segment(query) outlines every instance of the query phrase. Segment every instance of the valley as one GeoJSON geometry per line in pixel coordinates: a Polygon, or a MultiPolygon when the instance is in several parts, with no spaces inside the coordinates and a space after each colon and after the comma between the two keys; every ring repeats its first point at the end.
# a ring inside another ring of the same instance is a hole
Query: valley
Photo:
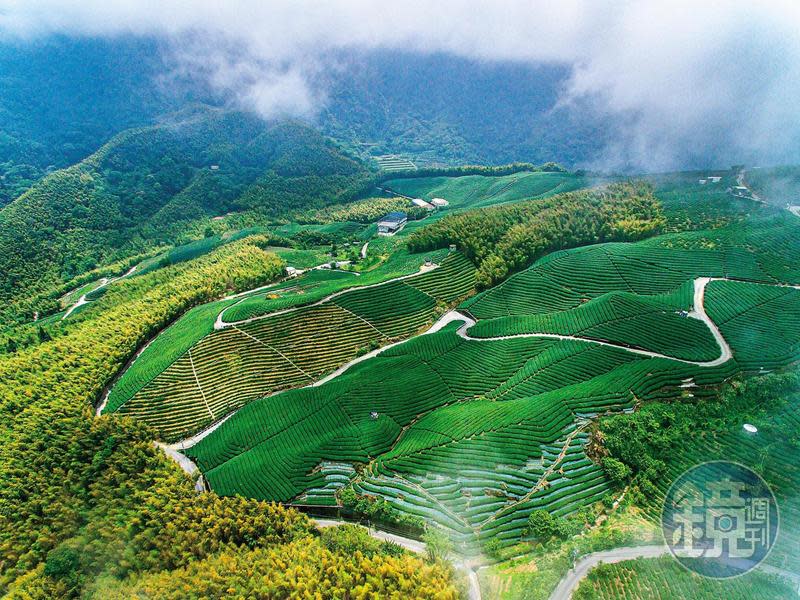
{"type": "MultiPolygon", "coordinates": [[[[543,509],[558,517],[596,510],[619,490],[590,450],[598,418],[635,412],[640,406],[678,396],[686,402],[701,401],[738,373],[774,373],[800,359],[796,323],[800,316],[800,289],[795,234],[800,226],[789,213],[762,209],[755,216],[723,211],[729,198],[722,193],[716,201],[727,224],[712,229],[666,233],[633,243],[610,242],[551,252],[499,284],[475,294],[475,266],[456,248],[423,252],[403,260],[410,273],[374,283],[382,271],[309,270],[289,280],[193,309],[151,344],[153,359],[142,353],[112,388],[103,411],[150,421],[174,451],[191,459],[189,470],[215,493],[282,501],[325,516],[329,506],[351,511],[352,498],[385,505],[375,523],[414,528],[430,522],[445,530],[470,561],[492,553],[521,553],[533,543],[527,526],[531,513],[543,509]],[[204,320],[204,336],[170,349],[179,329],[196,329],[194,311],[204,320]],[[768,328],[779,319],[781,336],[768,328]],[[339,310],[352,316],[340,321],[339,310]]],[[[425,198],[465,184],[440,178],[425,181],[432,189],[410,188],[425,198]]],[[[453,213],[441,213],[445,223],[466,209],[454,201],[453,213]]],[[[489,193],[501,205],[520,201],[489,193]]]]}
{"type": "MultiPolygon", "coordinates": [[[[79,283],[60,299],[60,311],[5,330],[20,335],[40,328],[57,341],[100,322],[113,305],[123,309],[145,282],[176,270],[192,274],[198,264],[237,252],[250,253],[269,268],[249,274],[250,285],[227,286],[164,316],[127,351],[127,365],[109,370],[94,421],[140,424],[167,459],[186,471],[189,486],[198,497],[249,498],[295,506],[325,524],[330,517],[370,519],[373,526],[401,532],[415,549],[421,536],[441,535],[458,549],[456,562],[472,597],[495,597],[497,584],[515,589],[517,580],[547,599],[568,570],[561,561],[521,578],[516,566],[530,559],[545,565],[563,549],[543,543],[531,529],[532,518],[542,511],[592,540],[603,532],[597,524],[636,514],[647,524],[653,499],[621,502],[643,484],[615,479],[604,456],[617,456],[616,438],[600,435],[608,419],[633,418],[663,402],[709,403],[734,379],[780,372],[800,359],[800,248],[796,241],[800,223],[789,210],[735,198],[721,188],[700,188],[695,174],[669,174],[634,183],[523,167],[509,172],[385,175],[372,197],[260,220],[239,230],[235,212],[214,222],[221,232],[119,263],[117,272],[79,283]],[[385,210],[408,210],[412,218],[396,235],[377,236],[375,222],[385,210]],[[438,210],[414,212],[413,197],[448,199],[438,210]]],[[[771,562],[783,569],[800,532],[789,526],[771,562]]],[[[784,515],[797,511],[793,481],[781,494],[784,515]]],[[[599,578],[599,566],[574,586],[577,598],[599,578]]],[[[629,543],[628,538],[589,548],[602,551],[629,543]]],[[[42,333],[26,353],[49,345],[42,333]]]]}
{"type": "Polygon", "coordinates": [[[627,2],[364,3],[162,2],[156,7],[117,0],[0,2],[0,600],[790,600],[800,596],[800,135],[795,99],[800,91],[800,12],[787,0],[763,3],[627,2]]]}

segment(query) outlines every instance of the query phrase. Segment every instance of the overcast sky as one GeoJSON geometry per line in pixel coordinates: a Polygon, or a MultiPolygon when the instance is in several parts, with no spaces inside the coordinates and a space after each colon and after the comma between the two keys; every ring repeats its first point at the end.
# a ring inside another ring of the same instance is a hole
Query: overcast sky
{"type": "Polygon", "coordinates": [[[800,135],[797,103],[800,94],[800,1],[646,1],[561,0],[554,2],[501,0],[479,3],[453,0],[388,2],[349,0],[305,1],[265,0],[215,1],[69,0],[0,0],[0,37],[32,39],[53,33],[81,36],[156,35],[171,41],[172,57],[178,68],[195,69],[201,66],[211,85],[234,93],[243,105],[269,117],[278,114],[312,115],[325,103],[325,90],[314,85],[315,74],[326,68],[333,49],[394,49],[424,53],[441,52],[483,61],[517,61],[566,64],[572,71],[559,102],[568,103],[579,97],[599,113],[622,114],[636,123],[606,152],[605,161],[634,154],[643,165],[668,165],[677,151],[723,138],[744,154],[771,157],[795,151],[800,135]]]}

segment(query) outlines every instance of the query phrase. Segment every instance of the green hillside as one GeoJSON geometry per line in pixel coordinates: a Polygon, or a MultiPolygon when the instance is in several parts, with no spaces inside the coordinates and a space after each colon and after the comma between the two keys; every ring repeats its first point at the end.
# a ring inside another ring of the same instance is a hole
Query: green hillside
{"type": "Polygon", "coordinates": [[[386,189],[407,196],[429,200],[436,198],[442,198],[448,201],[451,209],[477,208],[535,198],[541,198],[589,186],[589,178],[569,173],[553,172],[528,172],[524,171],[504,176],[467,175],[457,177],[441,176],[414,178],[390,179],[381,185],[386,189]]]}
{"type": "Polygon", "coordinates": [[[69,39],[61,36],[16,43],[4,36],[0,44],[0,207],[14,200],[38,180],[54,170],[67,167],[83,160],[115,135],[127,129],[153,124],[157,117],[183,108],[195,102],[212,100],[208,93],[187,87],[157,85],[157,76],[163,63],[158,53],[158,44],[151,40],[142,40],[129,37],[109,39],[69,39]]]}
{"type": "Polygon", "coordinates": [[[189,450],[217,492],[305,503],[330,503],[348,478],[355,493],[385,498],[399,514],[419,516],[445,527],[468,548],[496,539],[509,546],[523,541],[528,516],[539,508],[564,516],[603,499],[613,488],[602,469],[587,456],[587,416],[633,408],[638,403],[676,396],[702,396],[735,373],[756,368],[755,355],[770,369],[800,360],[800,335],[794,323],[800,316],[800,292],[776,284],[800,281],[800,248],[796,241],[800,222],[787,212],[766,215],[716,230],[662,236],[634,244],[606,244],[549,254],[524,271],[461,305],[479,324],[458,333],[458,322],[435,334],[420,336],[371,358],[322,386],[287,392],[251,403],[189,450]],[[704,309],[720,328],[733,353],[727,360],[702,321],[675,313],[693,308],[692,284],[697,277],[730,277],[739,281],[707,283],[704,309]],[[341,463],[364,464],[342,480],[341,463]],[[556,340],[540,334],[568,331],[575,339],[556,340]],[[737,332],[735,318],[749,324],[749,335],[737,332]],[[484,339],[488,335],[509,334],[526,334],[508,339],[484,339]],[[768,335],[776,322],[781,324],[781,337],[768,335]],[[654,351],[656,355],[643,355],[636,348],[654,351]]]}
{"type": "Polygon", "coordinates": [[[704,229],[722,226],[734,220],[740,220],[758,212],[762,208],[757,202],[732,196],[728,189],[736,184],[737,170],[707,170],[647,175],[641,177],[654,187],[654,192],[661,202],[667,219],[666,231],[679,231],[704,229]],[[709,177],[719,177],[719,181],[710,180],[709,177]]]}
{"type": "MultiPolygon", "coordinates": [[[[143,574],[139,563],[187,565],[169,552],[186,552],[184,538],[173,548],[154,545],[156,525],[137,525],[123,535],[103,517],[116,500],[108,500],[132,465],[157,460],[151,436],[174,441],[231,414],[221,426],[188,450],[213,492],[195,496],[186,477],[187,499],[177,503],[165,487],[155,486],[169,508],[135,486],[150,520],[163,519],[193,539],[194,527],[172,513],[186,508],[205,522],[224,523],[247,547],[226,554],[214,549],[196,556],[198,568],[264,560],[261,538],[217,515],[256,510],[247,498],[321,507],[379,507],[379,522],[425,522],[443,529],[466,554],[523,553],[544,542],[530,534],[529,517],[541,509],[581,532],[621,490],[597,456],[599,448],[629,465],[632,475],[629,500],[650,512],[673,475],[700,456],[733,456],[746,463],[755,455],[769,481],[775,483],[783,515],[797,514],[793,395],[733,383],[724,389],[740,395],[734,410],[718,399],[719,385],[738,375],[781,369],[800,360],[800,291],[790,286],[800,283],[800,218],[759,204],[746,213],[717,194],[695,193],[690,177],[679,176],[663,206],[656,199],[667,185],[623,184],[446,215],[394,237],[373,237],[373,226],[354,221],[329,221],[346,208],[319,211],[321,223],[275,223],[210,237],[155,254],[139,263],[142,271],[93,293],[97,275],[58,299],[67,305],[85,292],[94,299],[85,310],[51,328],[57,337],[0,357],[7,410],[47,405],[50,388],[65,386],[93,400],[116,373],[106,412],[134,419],[98,418],[87,422],[114,429],[114,439],[138,440],[99,484],[93,467],[79,467],[91,490],[55,496],[64,454],[74,467],[101,464],[119,448],[98,432],[84,438],[85,422],[73,415],[55,453],[41,453],[33,442],[51,413],[26,411],[24,432],[8,421],[20,443],[8,446],[9,505],[33,512],[18,491],[28,484],[46,492],[67,530],[57,532],[104,570],[102,535],[122,540],[133,563],[115,569],[114,577],[136,574],[128,589],[150,593],[196,579],[199,572],[190,568],[143,574]],[[466,252],[491,252],[517,262],[520,270],[456,306],[462,315],[435,333],[415,336],[474,288],[476,267],[459,252],[449,252],[451,239],[466,252]],[[369,240],[367,257],[343,271],[313,271],[278,282],[285,260],[304,267],[331,261],[332,244],[357,252],[369,240]],[[693,212],[714,228],[653,235],[682,211],[693,212]],[[344,363],[395,340],[399,342],[320,385],[314,384],[344,363]],[[742,440],[741,421],[758,422],[763,437],[742,440]],[[39,464],[42,474],[30,483],[19,464],[39,464]],[[417,272],[427,257],[440,267],[399,280],[386,280],[417,272]],[[270,287],[220,300],[226,290],[264,286],[270,287]],[[748,412],[741,407],[761,405],[763,395],[786,401],[748,412]],[[425,253],[410,253],[409,240],[431,243],[425,253]],[[583,210],[580,227],[567,228],[572,210],[583,210]],[[547,246],[516,246],[540,233],[547,246]],[[605,440],[599,446],[594,419],[600,415],[605,440]],[[121,365],[153,338],[126,370],[121,365]],[[674,435],[692,440],[677,451],[674,435]],[[617,233],[638,242],[608,242],[617,233]],[[729,357],[708,323],[717,325],[729,357]],[[521,224],[512,241],[505,234],[521,224]]],[[[20,574],[28,569],[25,547],[53,521],[46,518],[4,537],[20,574]]],[[[774,559],[789,562],[799,534],[788,527],[774,559]]],[[[306,539],[307,562],[325,551],[306,539]]],[[[283,551],[296,552],[289,532],[278,540],[283,551]]],[[[127,504],[122,520],[144,518],[127,504]]],[[[54,541],[35,555],[43,562],[54,541]]],[[[633,574],[625,589],[637,590],[633,574]]]]}
{"type": "MultiPolygon", "coordinates": [[[[414,333],[440,315],[444,306],[470,293],[474,286],[474,266],[459,253],[442,256],[441,265],[434,270],[378,285],[360,287],[356,276],[349,274],[351,290],[310,306],[284,310],[274,315],[253,313],[249,321],[223,320],[231,326],[214,330],[215,319],[237,305],[237,299],[224,300],[195,308],[154,340],[123,375],[111,391],[106,411],[133,416],[151,425],[166,439],[171,441],[193,434],[251,401],[277,391],[308,384],[365,352],[414,333]]],[[[303,279],[320,280],[313,273],[303,279]]],[[[281,286],[265,291],[270,295],[281,286]]]]}
{"type": "Polygon", "coordinates": [[[472,336],[485,338],[520,335],[536,332],[574,336],[616,343],[651,351],[681,359],[700,361],[711,361],[719,355],[719,349],[707,326],[698,320],[684,317],[680,314],[692,309],[692,286],[688,282],[669,294],[642,296],[629,292],[613,291],[594,298],[571,309],[542,314],[503,316],[482,320],[469,330],[472,336]]]}
{"type": "Polygon", "coordinates": [[[409,249],[421,251],[445,247],[453,243],[478,265],[478,284],[484,288],[503,280],[509,275],[529,265],[536,259],[550,251],[603,241],[637,240],[659,232],[664,223],[660,204],[653,195],[651,187],[641,182],[610,184],[600,188],[563,193],[545,199],[522,202],[447,215],[443,218],[409,236],[409,249]]]}
{"type": "Polygon", "coordinates": [[[592,570],[573,595],[576,600],[647,600],[654,597],[654,592],[661,600],[682,600],[688,598],[699,600],[724,598],[728,600],[787,600],[796,598],[797,594],[791,583],[777,576],[754,572],[729,580],[716,580],[699,576],[686,569],[670,557],[654,559],[643,559],[599,566],[592,570]]]}
{"type": "Polygon", "coordinates": [[[244,114],[204,109],[188,112],[156,126],[125,131],[79,164],[51,174],[0,211],[0,299],[5,317],[50,311],[54,298],[46,295],[76,275],[163,244],[193,237],[202,237],[212,218],[231,212],[247,211],[263,221],[291,211],[346,201],[361,191],[370,176],[364,168],[310,128],[289,123],[268,124],[244,114]]]}

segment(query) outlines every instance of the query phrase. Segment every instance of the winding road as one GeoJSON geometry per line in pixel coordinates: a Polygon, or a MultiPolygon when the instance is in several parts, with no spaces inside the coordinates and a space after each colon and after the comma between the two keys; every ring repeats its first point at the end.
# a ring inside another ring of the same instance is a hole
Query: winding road
{"type": "MultiPolygon", "coordinates": [[[[406,280],[439,267],[436,263],[429,266],[423,265],[417,272],[402,276],[363,286],[355,286],[346,288],[325,297],[313,303],[292,307],[245,319],[233,322],[229,322],[223,321],[223,313],[236,304],[224,308],[218,315],[214,325],[214,329],[218,330],[234,326],[265,319],[285,314],[294,312],[323,304],[332,299],[336,298],[353,290],[359,290],[381,286],[392,282],[406,280]]],[[[243,296],[258,290],[251,290],[239,294],[243,296]]],[[[359,276],[361,274],[353,272],[353,275],[359,276]]],[[[258,289],[264,289],[271,286],[266,286],[258,289]]],[[[321,267],[313,267],[316,269],[321,267]]]]}
{"type": "MultiPolygon", "coordinates": [[[[622,344],[587,337],[537,332],[490,337],[473,337],[468,334],[468,329],[475,324],[474,320],[456,311],[450,311],[454,314],[449,320],[462,320],[466,323],[457,330],[457,334],[464,339],[479,342],[483,342],[519,338],[544,338],[585,342],[603,346],[621,349],[636,354],[653,358],[662,358],[703,367],[714,367],[723,364],[732,358],[732,352],[730,347],[717,326],[705,311],[704,303],[705,289],[710,282],[728,280],[724,278],[701,277],[694,280],[694,294],[693,309],[688,316],[702,321],[706,324],[720,348],[720,356],[711,361],[693,361],[672,357],[664,354],[622,344]]],[[[799,288],[800,286],[781,286],[799,288]]]]}
{"type": "Polygon", "coordinates": [[[113,278],[103,278],[99,281],[103,282],[100,285],[83,295],[72,305],[68,309],[62,317],[61,320],[65,320],[77,309],[81,306],[91,302],[87,299],[88,294],[96,291],[124,278],[129,276],[134,273],[137,267],[133,266],[127,272],[120,276],[113,278]]]}
{"type": "MultiPolygon", "coordinates": [[[[485,338],[469,336],[468,329],[477,323],[474,319],[456,310],[452,310],[446,313],[421,335],[431,334],[439,331],[452,322],[463,322],[456,332],[463,339],[476,342],[486,342],[527,337],[577,341],[615,348],[651,358],[661,358],[703,367],[714,367],[724,364],[732,358],[732,350],[717,326],[706,312],[704,304],[706,288],[711,281],[735,281],[725,278],[699,277],[694,280],[694,289],[693,310],[688,313],[688,317],[700,320],[706,324],[720,348],[720,356],[710,361],[690,361],[635,347],[586,337],[537,332],[485,338]]],[[[327,376],[303,387],[317,387],[341,375],[354,365],[374,357],[391,348],[410,341],[406,339],[379,348],[346,363],[327,376]]],[[[190,447],[209,435],[239,411],[234,411],[202,431],[190,437],[164,447],[179,452],[190,447]]],[[[800,285],[776,284],[768,284],[773,286],[800,289],[800,285]]],[[[342,290],[315,304],[318,304],[348,290],[342,290]]],[[[186,459],[195,469],[198,467],[186,459]]],[[[298,310],[299,307],[287,310],[298,310]]],[[[278,313],[270,313],[267,317],[278,313]]],[[[405,276],[394,280],[410,277],[405,276]]]]}
{"type": "MultiPolygon", "coordinates": [[[[446,313],[422,335],[435,333],[453,322],[462,322],[456,333],[465,340],[484,342],[523,337],[536,337],[578,341],[618,348],[632,353],[654,358],[663,358],[704,367],[720,366],[732,358],[731,348],[716,325],[707,313],[704,304],[706,287],[713,281],[731,280],[726,278],[699,277],[694,280],[693,310],[687,316],[703,321],[708,327],[720,348],[720,356],[711,361],[691,361],[679,359],[659,353],[615,343],[583,337],[548,333],[529,333],[478,339],[469,335],[468,331],[477,321],[454,309],[446,313]]],[[[583,557],[564,577],[550,596],[550,600],[569,600],[580,582],[599,563],[614,563],[637,558],[656,558],[669,552],[665,546],[641,546],[620,548],[591,554],[583,557]]],[[[193,476],[199,472],[198,467],[180,451],[190,447],[213,432],[234,415],[235,411],[205,430],[189,438],[170,445],[156,443],[167,455],[178,463],[184,471],[193,476]]],[[[413,552],[422,553],[426,550],[422,542],[381,531],[370,529],[370,535],[378,539],[392,541],[413,552]]],[[[352,366],[377,355],[390,348],[408,341],[403,340],[375,350],[347,363],[326,377],[305,387],[318,386],[344,373],[352,366]]],[[[469,584],[469,600],[481,600],[481,595],[476,569],[461,561],[455,566],[466,573],[469,584]]],[[[800,585],[800,576],[788,571],[764,565],[762,570],[789,578],[800,585]]],[[[318,527],[328,527],[338,525],[340,521],[320,519],[315,521],[318,527]]],[[[312,305],[320,304],[349,290],[342,290],[312,305]]],[[[301,308],[297,307],[249,320],[269,317],[301,308]]],[[[776,286],[800,289],[799,285],[771,284],[776,286]]],[[[387,281],[401,280],[413,276],[408,275],[387,281]]],[[[202,490],[200,481],[196,489],[202,490]]],[[[236,325],[232,323],[224,326],[236,325]]]]}
{"type": "MultiPolygon", "coordinates": [[[[640,558],[656,558],[670,554],[668,547],[663,545],[651,545],[653,546],[623,547],[610,550],[597,552],[583,556],[568,573],[564,576],[550,596],[549,600],[570,600],[581,581],[587,576],[592,569],[602,563],[607,564],[612,564],[640,558]]],[[[769,574],[777,575],[789,580],[796,586],[800,586],[800,576],[796,573],[769,565],[762,564],[755,568],[769,574]]]]}
{"type": "Polygon", "coordinates": [[[669,553],[668,547],[658,546],[624,547],[611,550],[593,553],[582,557],[560,582],[550,596],[549,600],[569,600],[581,581],[587,576],[591,569],[601,563],[615,563],[638,558],[656,558],[669,553]]]}

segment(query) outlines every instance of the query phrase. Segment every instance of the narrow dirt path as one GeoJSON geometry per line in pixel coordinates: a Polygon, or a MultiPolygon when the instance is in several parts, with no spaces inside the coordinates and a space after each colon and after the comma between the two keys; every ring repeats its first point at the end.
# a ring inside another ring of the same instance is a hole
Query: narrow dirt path
{"type": "MultiPolygon", "coordinates": [[[[62,317],[61,320],[65,320],[76,310],[81,306],[90,303],[86,298],[87,294],[83,294],[73,305],[72,304],[62,317]]],[[[102,285],[94,289],[100,289],[102,285]]]]}
{"type": "MultiPolygon", "coordinates": [[[[353,366],[357,364],[377,356],[390,349],[405,343],[412,338],[408,338],[380,347],[348,362],[326,376],[318,380],[296,389],[301,389],[305,387],[318,387],[343,374],[353,366]]],[[[220,420],[194,435],[167,446],[177,451],[181,451],[191,447],[212,433],[241,409],[237,409],[220,420]]],[[[434,325],[419,335],[426,335],[440,331],[448,322],[467,320],[474,322],[456,311],[451,311],[443,315],[434,325]]],[[[268,395],[270,396],[280,393],[286,390],[280,390],[268,395]]]]}
{"type": "Polygon", "coordinates": [[[200,383],[199,377],[198,377],[190,349],[187,350],[188,356],[192,372],[198,389],[200,393],[206,408],[212,420],[215,418],[213,412],[210,407],[207,399],[200,383]]]}
{"type": "MultiPolygon", "coordinates": [[[[529,500],[536,493],[542,489],[547,485],[547,479],[555,472],[557,467],[562,463],[568,452],[571,444],[575,437],[581,432],[587,428],[590,423],[588,422],[577,427],[566,437],[559,454],[546,470],[542,474],[539,478],[536,485],[526,494],[510,504],[503,507],[502,512],[509,510],[529,500]]],[[[480,531],[487,525],[494,522],[498,517],[500,513],[496,511],[492,516],[482,523],[476,530],[480,531]]]]}
{"type": "Polygon", "coordinates": [[[271,351],[276,353],[285,360],[293,367],[309,379],[313,380],[313,376],[308,373],[300,367],[281,351],[260,339],[234,326],[235,330],[256,342],[262,345],[271,351]]]}

